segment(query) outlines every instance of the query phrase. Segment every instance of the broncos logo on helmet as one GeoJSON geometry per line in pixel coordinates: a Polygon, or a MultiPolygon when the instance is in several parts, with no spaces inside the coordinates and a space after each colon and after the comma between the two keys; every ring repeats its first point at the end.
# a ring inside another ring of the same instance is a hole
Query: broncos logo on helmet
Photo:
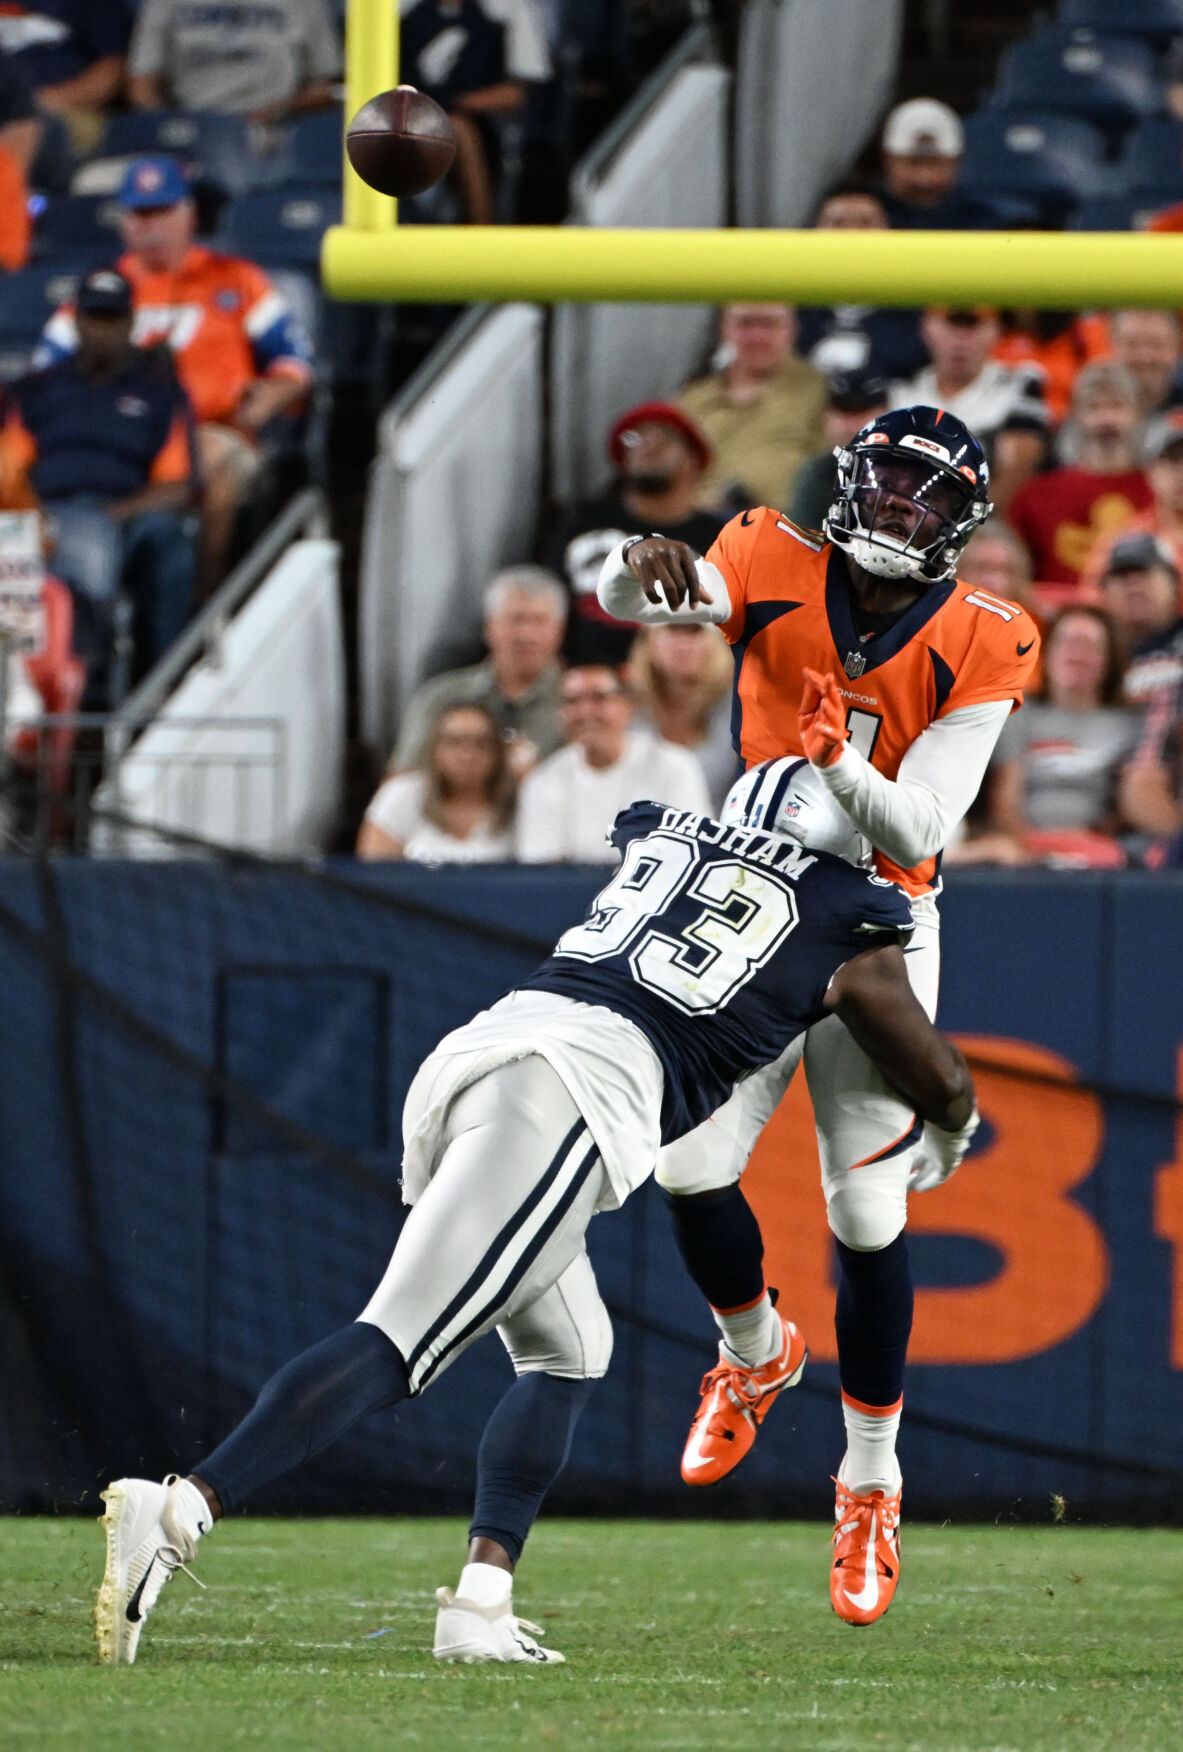
{"type": "Polygon", "coordinates": [[[837,491],[823,524],[824,533],[866,571],[887,578],[909,577],[930,584],[949,576],[973,531],[990,515],[988,464],[983,449],[963,422],[946,411],[920,406],[885,413],[866,425],[846,448],[837,449],[837,491]]]}

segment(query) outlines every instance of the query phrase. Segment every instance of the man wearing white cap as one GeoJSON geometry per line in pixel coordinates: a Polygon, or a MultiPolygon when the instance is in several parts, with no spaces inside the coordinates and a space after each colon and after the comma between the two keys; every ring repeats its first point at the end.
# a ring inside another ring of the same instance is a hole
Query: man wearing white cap
{"type": "Polygon", "coordinates": [[[880,195],[892,228],[951,229],[989,228],[993,221],[987,208],[955,190],[964,151],[964,129],[958,116],[947,104],[932,98],[915,98],[897,106],[887,117],[881,141],[883,180],[880,195]]]}

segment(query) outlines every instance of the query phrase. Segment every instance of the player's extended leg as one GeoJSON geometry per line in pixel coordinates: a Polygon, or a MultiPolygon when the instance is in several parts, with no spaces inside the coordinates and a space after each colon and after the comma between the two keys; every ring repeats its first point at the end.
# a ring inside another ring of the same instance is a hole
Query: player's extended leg
{"type": "MultiPolygon", "coordinates": [[[[835,1321],[847,1447],[837,1473],[835,1553],[831,1573],[831,1597],[837,1613],[851,1624],[870,1624],[886,1612],[898,1583],[901,1476],[896,1454],[907,1347],[912,1324],[913,1292],[905,1235],[907,1178],[923,1133],[917,1118],[895,1095],[835,1017],[810,1030],[805,1049],[805,1068],[815,1112],[828,1220],[834,1237],[839,1281],[835,1321]]],[[[911,984],[930,1015],[935,1013],[939,967],[939,943],[934,910],[919,906],[916,932],[907,953],[911,984]]]]}
{"type": "Polygon", "coordinates": [[[576,1424],[597,1380],[606,1372],[612,1349],[611,1324],[584,1252],[538,1300],[498,1328],[519,1376],[492,1413],[478,1452],[477,1485],[468,1556],[455,1591],[440,1588],[434,1651],[438,1660],[558,1660],[564,1657],[536,1643],[537,1629],[512,1614],[512,1583],[520,1554],[546,1493],[568,1457],[576,1424]]]}
{"type": "Polygon", "coordinates": [[[726,1105],[686,1137],[660,1152],[656,1177],[666,1193],[677,1244],[687,1271],[707,1300],[720,1332],[719,1361],[702,1381],[700,1403],[683,1453],[682,1476],[689,1485],[710,1485],[729,1473],[751,1448],[759,1428],[780,1391],[799,1382],[808,1354],[804,1337],[792,1322],[778,1314],[763,1277],[763,1243],[758,1222],[738,1184],[762,1127],[782,1097],[801,1057],[803,1042],[797,1041],[772,1065],[743,1082],[726,1105]]]}
{"type": "Polygon", "coordinates": [[[108,1562],[95,1613],[101,1660],[132,1662],[143,1621],[174,1569],[189,1561],[216,1517],[337,1439],[363,1415],[419,1391],[480,1335],[537,1300],[582,1251],[584,1233],[604,1190],[604,1171],[582,1116],[555,1071],[533,1056],[491,1073],[458,1096],[447,1113],[433,1178],[407,1218],[385,1276],[358,1321],[294,1359],[265,1385],[254,1408],[232,1434],[183,1481],[119,1480],[107,1492],[108,1562]]]}

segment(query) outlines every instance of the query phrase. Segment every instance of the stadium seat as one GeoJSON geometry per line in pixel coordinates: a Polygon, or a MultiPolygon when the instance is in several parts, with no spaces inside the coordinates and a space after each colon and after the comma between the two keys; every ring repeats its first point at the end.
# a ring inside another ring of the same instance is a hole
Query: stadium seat
{"type": "Polygon", "coordinates": [[[1152,217],[1177,200],[1179,191],[1171,192],[1148,190],[1139,190],[1127,194],[1107,196],[1083,202],[1068,221],[1068,229],[1079,231],[1113,231],[1145,229],[1152,217]]]}
{"type": "Polygon", "coordinates": [[[1103,33],[1148,39],[1158,44],[1164,44],[1177,35],[1183,35],[1183,0],[1093,0],[1062,0],[1056,22],[1063,28],[1084,27],[1103,33]]]}
{"type": "Polygon", "coordinates": [[[244,194],[229,202],[221,216],[215,242],[217,247],[246,257],[266,267],[287,267],[316,273],[322,235],[329,226],[340,222],[342,206],[340,189],[310,186],[293,186],[244,194]]]}
{"type": "Polygon", "coordinates": [[[318,187],[325,186],[339,188],[341,184],[344,122],[342,112],[336,109],[316,112],[297,118],[290,126],[285,144],[278,161],[278,180],[284,184],[301,184],[318,187]]]}
{"type": "Polygon", "coordinates": [[[1033,108],[1082,116],[1104,127],[1122,127],[1163,110],[1162,85],[1152,48],[1145,42],[1121,36],[1099,36],[1091,30],[1052,31],[1013,46],[1002,59],[994,102],[1001,109],[1033,108]]]}
{"type": "Polygon", "coordinates": [[[215,185],[232,196],[272,181],[278,167],[275,160],[255,155],[250,124],[240,116],[176,111],[118,113],[109,121],[95,159],[122,159],[142,153],[168,153],[179,159],[192,181],[215,185]]]}
{"type": "Polygon", "coordinates": [[[49,197],[35,224],[33,238],[33,252],[38,261],[66,256],[81,259],[92,255],[96,266],[112,261],[123,249],[118,227],[117,210],[109,197],[94,195],[62,195],[49,197]]]}
{"type": "Polygon", "coordinates": [[[0,382],[11,382],[27,369],[45,324],[59,304],[72,299],[79,279],[93,264],[88,259],[69,263],[62,260],[37,265],[16,273],[0,275],[0,382]]]}
{"type": "Polygon", "coordinates": [[[1120,161],[1120,169],[1129,187],[1137,189],[1171,187],[1175,189],[1175,199],[1183,199],[1183,123],[1172,117],[1157,117],[1142,122],[1131,133],[1125,144],[1120,161]]]}
{"type": "Polygon", "coordinates": [[[1078,202],[1118,191],[1113,170],[1103,163],[1104,139],[1100,132],[1082,120],[1062,115],[986,110],[969,117],[966,126],[966,156],[960,184],[966,191],[985,198],[1002,194],[1038,203],[1047,223],[1058,224],[1078,202]]]}
{"type": "Polygon", "coordinates": [[[1037,229],[1044,221],[1043,203],[1038,200],[1009,193],[980,190],[974,198],[988,210],[992,218],[992,228],[1001,230],[1037,229]]]}

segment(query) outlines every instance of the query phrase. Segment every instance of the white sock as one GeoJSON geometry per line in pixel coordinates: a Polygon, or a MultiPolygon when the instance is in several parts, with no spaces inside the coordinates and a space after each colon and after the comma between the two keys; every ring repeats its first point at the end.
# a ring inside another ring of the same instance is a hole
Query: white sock
{"type": "Polygon", "coordinates": [[[456,1591],[457,1596],[486,1608],[496,1607],[511,1599],[513,1575],[498,1566],[478,1562],[464,1564],[456,1591]]]}
{"type": "Polygon", "coordinates": [[[892,1494],[899,1488],[902,1477],[895,1452],[897,1437],[901,1419],[902,1401],[884,1414],[872,1413],[852,1405],[843,1394],[842,1406],[847,1435],[847,1450],[839,1469],[839,1478],[855,1495],[865,1495],[876,1489],[892,1494]]]}
{"type": "Polygon", "coordinates": [[[713,1316],[722,1336],[721,1353],[727,1361],[755,1368],[769,1362],[778,1355],[782,1345],[782,1329],[769,1295],[766,1290],[756,1304],[738,1311],[724,1313],[712,1308],[713,1316]]]}
{"type": "Polygon", "coordinates": [[[179,1525],[196,1540],[211,1531],[214,1524],[213,1513],[204,1495],[188,1478],[178,1477],[171,1487],[171,1511],[179,1525]]]}

